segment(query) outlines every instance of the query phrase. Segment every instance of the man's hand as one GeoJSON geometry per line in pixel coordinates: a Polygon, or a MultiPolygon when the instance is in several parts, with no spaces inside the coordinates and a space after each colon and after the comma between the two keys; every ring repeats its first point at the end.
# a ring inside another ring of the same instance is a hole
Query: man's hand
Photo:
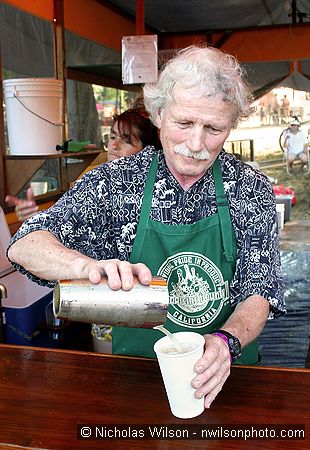
{"type": "Polygon", "coordinates": [[[205,408],[209,408],[211,404],[221,390],[230,373],[231,359],[229,350],[227,345],[221,337],[210,334],[205,336],[205,351],[203,357],[199,360],[197,362],[194,368],[198,375],[192,380],[192,385],[196,390],[195,395],[198,399],[205,395],[205,408]]]}
{"type": "MultiPolygon", "coordinates": [[[[230,353],[228,347],[224,340],[218,336],[210,334],[205,336],[205,351],[203,356],[196,364],[194,368],[197,374],[192,381],[192,386],[196,389],[195,396],[199,398],[205,395],[205,407],[209,408],[211,404],[221,390],[230,373],[230,364],[231,366],[230,353]]],[[[225,330],[238,338],[243,348],[258,337],[264,326],[269,314],[269,302],[264,298],[259,295],[254,294],[238,304],[234,311],[225,323],[221,328],[225,330]]]]}
{"type": "Polygon", "coordinates": [[[96,261],[88,263],[84,269],[85,273],[90,281],[95,284],[100,283],[102,276],[106,276],[108,279],[108,284],[112,290],[122,289],[127,291],[133,288],[134,284],[134,276],[136,276],[141,284],[148,285],[152,282],[152,275],[150,269],[144,264],[140,263],[136,264],[132,264],[126,261],[121,261],[117,259],[96,261]]]}

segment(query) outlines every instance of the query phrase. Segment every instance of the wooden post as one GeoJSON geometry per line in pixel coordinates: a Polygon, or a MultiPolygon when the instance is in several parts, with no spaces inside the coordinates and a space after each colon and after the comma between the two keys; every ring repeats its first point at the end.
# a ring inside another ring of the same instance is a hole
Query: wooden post
{"type": "Polygon", "coordinates": [[[54,24],[53,28],[54,34],[54,52],[55,74],[56,79],[62,80],[64,84],[63,85],[63,114],[62,114],[64,123],[63,130],[63,139],[67,141],[67,131],[66,108],[66,70],[65,47],[65,37],[64,14],[64,0],[54,0],[54,24]]]}
{"type": "MultiPolygon", "coordinates": [[[[3,174],[0,177],[0,206],[4,208],[5,207],[4,200],[7,193],[6,191],[6,187],[5,164],[5,156],[6,152],[5,148],[4,129],[4,117],[2,105],[3,105],[3,91],[4,90],[0,89],[0,103],[1,107],[0,108],[0,175],[3,174]]],[[[1,51],[1,47],[0,49],[0,85],[2,86],[2,66],[1,51]]]]}
{"type": "Polygon", "coordinates": [[[136,0],[136,35],[144,35],[145,33],[145,17],[144,4],[144,0],[136,0]]]}

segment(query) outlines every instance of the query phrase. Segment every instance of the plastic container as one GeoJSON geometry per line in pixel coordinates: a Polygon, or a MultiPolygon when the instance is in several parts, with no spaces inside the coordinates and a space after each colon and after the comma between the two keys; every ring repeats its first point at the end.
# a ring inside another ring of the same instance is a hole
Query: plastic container
{"type": "Polygon", "coordinates": [[[278,223],[279,233],[280,233],[284,226],[284,222],[285,208],[285,204],[281,203],[277,204],[276,205],[276,209],[278,217],[278,223]]]}
{"type": "Polygon", "coordinates": [[[290,220],[292,203],[293,195],[287,194],[285,195],[276,195],[276,204],[283,204],[285,205],[284,216],[284,223],[285,223],[290,220]]]}
{"type": "Polygon", "coordinates": [[[112,354],[112,327],[105,325],[92,324],[92,328],[91,333],[93,337],[93,351],[99,353],[112,354]]]}
{"type": "Polygon", "coordinates": [[[18,79],[7,79],[3,81],[5,104],[6,102],[6,112],[10,155],[24,156],[31,155],[47,155],[60,153],[56,150],[56,145],[62,143],[63,119],[62,120],[63,108],[63,82],[59,80],[47,78],[22,78],[18,79]]]}
{"type": "Polygon", "coordinates": [[[0,206],[0,283],[5,286],[7,293],[7,297],[2,299],[3,331],[4,342],[8,344],[27,345],[35,345],[46,346],[46,338],[44,334],[41,334],[36,337],[36,333],[45,319],[45,313],[47,305],[52,302],[52,290],[46,287],[41,286],[31,281],[25,276],[15,270],[6,257],[5,251],[8,246],[11,236],[4,212],[0,206]]]}

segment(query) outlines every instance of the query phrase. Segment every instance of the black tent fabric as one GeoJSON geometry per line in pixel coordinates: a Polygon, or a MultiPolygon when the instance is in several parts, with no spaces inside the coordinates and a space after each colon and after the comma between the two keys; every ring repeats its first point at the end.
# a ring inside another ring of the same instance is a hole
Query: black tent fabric
{"type": "Polygon", "coordinates": [[[295,90],[305,91],[310,92],[310,78],[297,71],[295,71],[281,81],[276,87],[286,87],[291,88],[295,90]]]}

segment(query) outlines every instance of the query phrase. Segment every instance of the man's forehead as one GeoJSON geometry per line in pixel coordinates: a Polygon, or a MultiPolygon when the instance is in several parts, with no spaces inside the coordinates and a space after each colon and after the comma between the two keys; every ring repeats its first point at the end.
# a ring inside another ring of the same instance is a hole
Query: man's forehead
{"type": "Polygon", "coordinates": [[[195,98],[185,95],[186,96],[181,95],[177,97],[166,106],[168,117],[171,116],[180,119],[195,120],[199,119],[208,121],[210,120],[219,122],[226,125],[234,115],[235,109],[233,104],[214,97],[205,97],[195,98]]]}

